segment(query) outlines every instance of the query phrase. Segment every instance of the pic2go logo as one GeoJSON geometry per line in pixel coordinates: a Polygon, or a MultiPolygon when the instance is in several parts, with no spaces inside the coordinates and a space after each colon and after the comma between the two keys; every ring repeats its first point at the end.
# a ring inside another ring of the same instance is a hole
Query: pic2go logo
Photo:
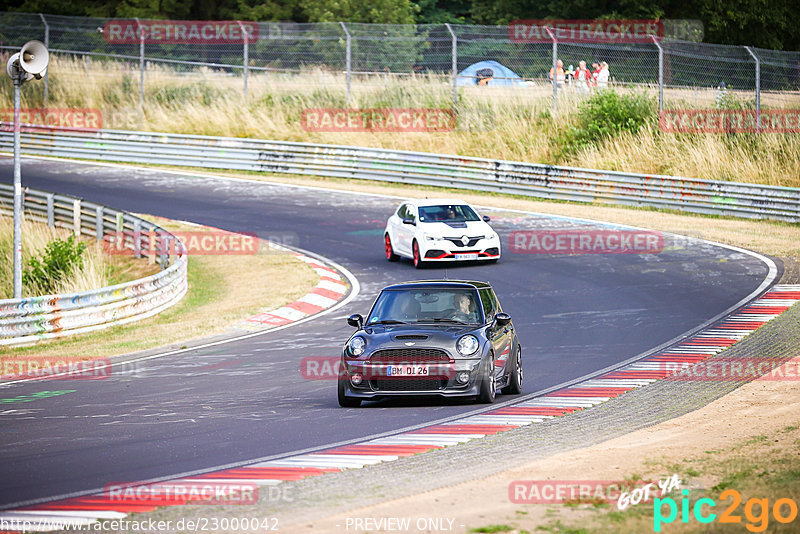
{"type": "MultiPolygon", "coordinates": [[[[744,505],[744,515],[747,521],[745,525],[746,529],[751,532],[763,532],[768,528],[770,512],[776,521],[783,524],[788,524],[795,520],[798,514],[797,502],[789,498],[782,498],[775,500],[771,509],[769,499],[763,498],[751,498],[744,505]]],[[[732,501],[719,516],[711,511],[718,505],[712,498],[700,498],[693,505],[691,514],[698,523],[707,524],[714,522],[729,524],[742,524],[742,517],[735,512],[743,500],[738,490],[728,489],[720,493],[719,500],[724,501],[731,497],[732,501]]],[[[661,532],[663,524],[673,523],[678,518],[678,505],[672,497],[654,499],[653,506],[653,532],[661,532]],[[664,516],[665,506],[669,512],[664,516]]],[[[690,503],[688,498],[689,490],[682,490],[681,511],[681,523],[690,523],[690,503]]]]}

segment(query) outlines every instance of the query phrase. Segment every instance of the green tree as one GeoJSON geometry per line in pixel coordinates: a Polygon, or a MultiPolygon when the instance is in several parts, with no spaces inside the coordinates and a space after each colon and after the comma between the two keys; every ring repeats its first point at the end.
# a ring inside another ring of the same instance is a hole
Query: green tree
{"type": "Polygon", "coordinates": [[[409,0],[375,0],[368,2],[361,0],[301,0],[300,4],[309,22],[336,22],[340,21],[351,22],[393,24],[414,24],[418,6],[409,0]]]}

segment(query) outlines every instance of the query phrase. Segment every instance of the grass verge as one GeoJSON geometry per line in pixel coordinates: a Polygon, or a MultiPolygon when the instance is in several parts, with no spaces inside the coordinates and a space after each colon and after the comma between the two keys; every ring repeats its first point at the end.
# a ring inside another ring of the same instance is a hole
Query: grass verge
{"type": "MultiPolygon", "coordinates": [[[[182,341],[223,332],[234,324],[264,309],[274,309],[307,293],[318,282],[319,277],[308,265],[289,254],[262,251],[251,255],[208,255],[190,256],[188,265],[189,291],[179,303],[156,316],[129,324],[30,346],[5,349],[0,361],[21,357],[62,357],[77,360],[111,356],[171,344],[180,348],[182,341]]],[[[197,227],[168,221],[147,216],[169,230],[198,231],[197,227]]]]}
{"type": "MultiPolygon", "coordinates": [[[[158,267],[128,256],[107,255],[100,244],[90,239],[82,239],[87,246],[82,256],[83,268],[75,271],[71,275],[57,283],[55,292],[60,294],[84,291],[124,282],[147,276],[158,271],[158,267]]],[[[29,259],[40,257],[47,244],[56,239],[66,240],[73,233],[69,230],[49,227],[45,224],[23,220],[22,229],[22,262],[23,270],[27,268],[29,259]]],[[[0,216],[0,288],[0,299],[13,299],[13,217],[0,216]]],[[[23,284],[22,297],[30,297],[49,293],[33,285],[23,284]]]]}

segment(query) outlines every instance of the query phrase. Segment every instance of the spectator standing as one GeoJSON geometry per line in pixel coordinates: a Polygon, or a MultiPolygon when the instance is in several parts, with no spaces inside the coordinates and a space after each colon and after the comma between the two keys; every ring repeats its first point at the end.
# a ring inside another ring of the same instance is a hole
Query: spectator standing
{"type": "MultiPolygon", "coordinates": [[[[557,60],[556,79],[557,86],[563,87],[565,80],[565,72],[563,66],[563,60],[557,60]]],[[[549,72],[549,79],[553,81],[554,74],[552,66],[549,72]]]]}
{"type": "Polygon", "coordinates": [[[589,70],[587,69],[585,61],[580,61],[578,68],[575,72],[574,77],[576,87],[579,93],[583,93],[585,94],[589,92],[589,88],[592,83],[592,76],[589,70]]]}
{"type": "Polygon", "coordinates": [[[610,75],[608,62],[603,61],[599,64],[601,69],[597,77],[597,86],[598,90],[602,90],[608,87],[608,83],[610,75]]]}
{"type": "Polygon", "coordinates": [[[597,85],[597,79],[599,74],[601,70],[600,65],[596,60],[592,64],[592,87],[596,87],[597,85]]]}

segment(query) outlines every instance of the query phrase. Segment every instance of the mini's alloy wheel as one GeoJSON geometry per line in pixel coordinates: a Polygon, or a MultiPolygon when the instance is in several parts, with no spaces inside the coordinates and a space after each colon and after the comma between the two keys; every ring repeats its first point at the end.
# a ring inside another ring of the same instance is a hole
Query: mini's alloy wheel
{"type": "Polygon", "coordinates": [[[391,262],[396,262],[400,257],[394,253],[390,238],[388,232],[385,236],[385,251],[386,259],[391,262]]]}
{"type": "Polygon", "coordinates": [[[477,403],[489,404],[494,402],[496,395],[495,364],[494,366],[494,355],[490,353],[486,368],[485,375],[481,378],[480,392],[477,398],[477,403]]]}
{"type": "Polygon", "coordinates": [[[514,365],[511,372],[508,385],[500,390],[504,394],[518,394],[522,392],[523,371],[521,361],[521,350],[518,346],[514,360],[514,365]]]}

